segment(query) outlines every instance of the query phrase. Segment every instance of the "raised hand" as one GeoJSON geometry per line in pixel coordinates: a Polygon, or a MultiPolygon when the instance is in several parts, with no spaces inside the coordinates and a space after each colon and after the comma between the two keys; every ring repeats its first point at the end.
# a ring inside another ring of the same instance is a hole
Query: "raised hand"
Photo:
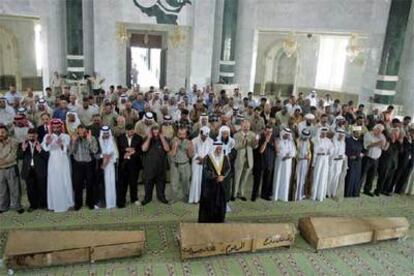
{"type": "Polygon", "coordinates": [[[87,135],[87,140],[90,141],[91,141],[92,137],[92,133],[91,130],[88,130],[87,135]]]}
{"type": "Polygon", "coordinates": [[[57,145],[62,146],[63,143],[60,137],[59,139],[58,137],[57,142],[56,140],[57,145]]]}
{"type": "Polygon", "coordinates": [[[41,152],[42,149],[40,144],[37,140],[35,143],[35,147],[38,152],[41,152]]]}
{"type": "Polygon", "coordinates": [[[26,141],[24,141],[21,145],[22,150],[25,151],[26,150],[28,146],[28,142],[26,141]]]}
{"type": "Polygon", "coordinates": [[[46,144],[49,145],[52,143],[52,135],[50,134],[49,133],[46,137],[46,144]]]}

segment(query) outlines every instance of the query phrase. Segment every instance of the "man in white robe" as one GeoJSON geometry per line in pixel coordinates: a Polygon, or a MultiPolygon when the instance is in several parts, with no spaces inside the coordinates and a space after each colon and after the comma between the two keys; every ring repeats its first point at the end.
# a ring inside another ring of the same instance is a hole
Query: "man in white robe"
{"type": "Polygon", "coordinates": [[[299,123],[298,126],[298,133],[300,134],[304,129],[308,129],[310,131],[311,135],[311,137],[314,137],[316,135],[315,126],[315,119],[316,119],[314,115],[310,113],[309,113],[304,116],[304,120],[299,123]]]}
{"type": "Polygon", "coordinates": [[[189,196],[189,203],[198,203],[200,198],[202,177],[203,165],[204,158],[208,155],[211,149],[213,144],[213,140],[209,136],[210,130],[207,126],[203,126],[200,130],[199,135],[195,138],[192,141],[194,148],[194,155],[192,159],[192,175],[190,191],[189,196]]]}
{"type": "MultiPolygon", "coordinates": [[[[343,197],[344,191],[340,192],[339,190],[342,177],[344,171],[345,157],[346,159],[345,150],[345,130],[338,128],[333,138],[333,146],[330,158],[330,163],[329,178],[328,183],[327,196],[332,198],[336,198],[338,194],[341,194],[343,197]]],[[[342,184],[342,190],[345,188],[342,184]]]]}
{"type": "Polygon", "coordinates": [[[319,100],[317,96],[317,92],[314,90],[312,90],[308,96],[307,95],[306,99],[309,99],[310,103],[311,106],[315,107],[319,106],[318,105],[319,100]]]}
{"type": "Polygon", "coordinates": [[[310,142],[311,133],[308,129],[304,129],[300,134],[300,138],[298,139],[297,146],[297,154],[296,177],[296,182],[295,201],[299,201],[305,198],[305,184],[307,180],[311,158],[312,153],[311,150],[311,140],[310,142]]]}
{"type": "Polygon", "coordinates": [[[284,128],[280,134],[281,139],[276,142],[276,154],[277,154],[275,166],[275,171],[273,183],[273,200],[275,201],[279,200],[284,201],[288,201],[290,184],[291,180],[292,170],[292,159],[295,158],[296,152],[296,148],[294,142],[292,138],[292,131],[288,128],[284,128]]]}
{"type": "Polygon", "coordinates": [[[329,129],[324,127],[319,129],[317,134],[314,140],[313,163],[313,173],[312,196],[312,200],[316,200],[323,201],[326,196],[329,177],[329,173],[330,167],[329,160],[333,145],[331,141],[327,136],[329,129]]]}
{"type": "Polygon", "coordinates": [[[47,184],[47,195],[48,209],[57,212],[64,212],[74,206],[73,193],[70,168],[70,162],[68,153],[70,142],[70,136],[64,133],[63,132],[63,122],[58,119],[51,119],[49,126],[49,133],[43,138],[42,147],[47,153],[49,151],[47,184]]]}
{"type": "Polygon", "coordinates": [[[105,195],[106,209],[116,208],[116,183],[115,170],[115,166],[118,156],[118,151],[109,126],[103,126],[101,129],[99,139],[99,145],[101,150],[101,154],[102,162],[101,167],[104,172],[104,181],[105,195]]]}

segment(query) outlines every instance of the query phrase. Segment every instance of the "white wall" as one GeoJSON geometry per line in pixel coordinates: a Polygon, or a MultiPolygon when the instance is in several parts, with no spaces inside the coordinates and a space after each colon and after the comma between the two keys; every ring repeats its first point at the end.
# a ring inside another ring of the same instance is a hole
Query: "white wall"
{"type": "Polygon", "coordinates": [[[359,93],[363,93],[363,98],[373,94],[386,27],[390,1],[362,0],[343,0],[339,1],[323,0],[295,0],[291,1],[279,0],[239,0],[239,14],[236,53],[236,72],[235,79],[244,91],[253,89],[251,66],[254,52],[254,44],[255,30],[278,30],[320,32],[329,32],[362,33],[368,37],[368,57],[366,63],[366,69],[363,75],[364,87],[360,87],[359,93]]]}
{"type": "Polygon", "coordinates": [[[0,26],[11,32],[16,38],[17,42],[18,54],[19,62],[18,66],[20,73],[21,77],[33,77],[37,76],[36,65],[36,58],[34,46],[35,42],[35,38],[34,27],[38,20],[18,17],[0,17],[0,26]]]}
{"type": "Polygon", "coordinates": [[[56,70],[60,72],[64,72],[66,65],[66,41],[64,31],[64,7],[65,1],[45,0],[0,0],[0,15],[6,15],[23,16],[36,17],[40,19],[40,23],[42,27],[41,38],[43,42],[43,85],[44,87],[48,86],[51,75],[52,72],[56,70]]]}
{"type": "Polygon", "coordinates": [[[171,41],[170,36],[175,34],[177,30],[174,25],[166,25],[156,24],[156,17],[149,17],[143,13],[129,0],[100,0],[94,2],[94,36],[95,70],[106,78],[105,86],[121,84],[126,85],[126,45],[121,43],[118,38],[118,34],[117,23],[125,23],[130,30],[144,30],[161,31],[167,33],[167,85],[175,89],[186,86],[184,84],[190,85],[190,79],[201,84],[205,84],[206,79],[210,77],[212,53],[212,41],[209,37],[212,32],[209,23],[213,23],[214,19],[209,22],[208,18],[214,15],[214,1],[197,2],[184,7],[179,14],[178,23],[180,32],[183,37],[180,43],[176,45],[171,41]],[[193,14],[195,8],[200,21],[193,25],[193,14]],[[196,33],[192,33],[190,26],[195,26],[196,33]],[[190,68],[192,60],[194,65],[190,74],[190,68]],[[204,33],[205,26],[208,30],[208,34],[204,33]],[[205,11],[213,10],[212,15],[205,11]],[[197,41],[192,40],[193,37],[197,38],[197,41]],[[206,39],[202,35],[207,35],[206,39]],[[206,16],[207,20],[203,17],[206,16]]]}

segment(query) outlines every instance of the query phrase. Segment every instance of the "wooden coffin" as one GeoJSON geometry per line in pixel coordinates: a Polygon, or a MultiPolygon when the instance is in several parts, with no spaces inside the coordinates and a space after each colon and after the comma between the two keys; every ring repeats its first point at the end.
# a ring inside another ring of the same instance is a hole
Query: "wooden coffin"
{"type": "Polygon", "coordinates": [[[99,260],[135,256],[141,255],[144,247],[145,235],[143,231],[22,231],[10,231],[9,233],[4,255],[7,266],[14,269],[36,267],[67,264],[83,262],[94,262],[99,260]]]}
{"type": "Polygon", "coordinates": [[[299,229],[302,236],[317,250],[371,242],[375,242],[381,240],[394,239],[404,237],[408,234],[409,224],[407,219],[403,217],[387,217],[383,218],[379,217],[365,218],[328,217],[307,217],[299,219],[299,229]]]}
{"type": "Polygon", "coordinates": [[[289,223],[271,224],[258,224],[236,223],[228,224],[206,223],[181,223],[179,229],[178,238],[182,260],[191,258],[245,252],[254,252],[257,250],[261,250],[293,245],[295,239],[296,229],[294,225],[289,223]]]}

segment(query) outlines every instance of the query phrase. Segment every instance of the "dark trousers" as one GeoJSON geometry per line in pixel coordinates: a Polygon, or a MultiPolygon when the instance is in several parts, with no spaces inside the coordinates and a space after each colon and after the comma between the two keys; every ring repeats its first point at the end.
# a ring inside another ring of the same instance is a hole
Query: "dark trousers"
{"type": "Polygon", "coordinates": [[[365,175],[366,175],[366,179],[364,187],[364,192],[371,192],[372,186],[373,181],[376,175],[378,166],[378,159],[373,159],[369,157],[365,156],[364,158],[362,171],[360,183],[360,188],[362,185],[362,180],[365,175]]]}
{"type": "Polygon", "coordinates": [[[344,196],[347,197],[359,197],[360,193],[360,189],[361,169],[361,158],[351,159],[349,157],[348,162],[348,169],[347,174],[345,180],[345,192],[344,196]]]}
{"type": "Polygon", "coordinates": [[[152,199],[153,192],[154,186],[154,184],[156,188],[157,198],[160,200],[165,199],[165,181],[166,177],[165,176],[165,172],[161,172],[157,175],[153,175],[149,176],[144,174],[145,192],[145,201],[151,201],[152,199]]]}
{"type": "Polygon", "coordinates": [[[271,168],[264,168],[263,171],[262,182],[261,197],[266,199],[271,197],[273,192],[273,179],[274,169],[273,167],[271,168]]]}
{"type": "Polygon", "coordinates": [[[256,199],[258,194],[262,178],[262,157],[258,149],[255,149],[253,152],[254,161],[253,172],[253,186],[251,198],[252,200],[256,199]]]}
{"type": "Polygon", "coordinates": [[[89,208],[93,208],[95,204],[95,196],[94,196],[97,192],[94,183],[94,169],[93,162],[81,162],[73,161],[73,184],[75,203],[75,207],[80,208],[83,204],[83,190],[86,186],[86,204],[89,208]]]}
{"type": "Polygon", "coordinates": [[[25,180],[27,188],[27,194],[31,209],[47,209],[47,178],[38,176],[34,167],[31,167],[29,170],[28,176],[25,180]]]}
{"type": "Polygon", "coordinates": [[[400,161],[398,168],[394,176],[393,185],[395,185],[395,193],[403,193],[408,182],[409,177],[414,166],[414,163],[412,159],[404,158],[403,157],[400,161]]]}
{"type": "Polygon", "coordinates": [[[398,162],[397,158],[393,157],[389,155],[384,155],[384,156],[380,158],[378,169],[378,176],[377,187],[376,192],[382,193],[386,192],[388,193],[392,193],[394,188],[393,181],[392,183],[396,170],[397,170],[398,162]]]}
{"type": "Polygon", "coordinates": [[[118,181],[117,192],[117,199],[119,207],[124,207],[126,203],[126,197],[129,186],[130,202],[133,203],[138,200],[138,185],[139,171],[139,167],[135,166],[131,166],[128,164],[122,164],[120,170],[120,181],[118,181]]]}

